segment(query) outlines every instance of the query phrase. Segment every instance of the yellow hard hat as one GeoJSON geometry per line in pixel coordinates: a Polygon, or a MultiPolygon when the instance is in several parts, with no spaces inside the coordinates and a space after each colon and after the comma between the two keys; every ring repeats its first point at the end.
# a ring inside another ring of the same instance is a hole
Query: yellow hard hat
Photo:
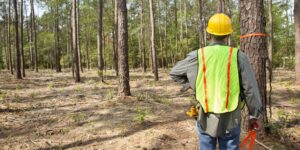
{"type": "Polygon", "coordinates": [[[218,13],[214,15],[209,19],[208,25],[206,29],[207,32],[211,34],[220,36],[227,35],[231,34],[233,32],[232,27],[231,21],[229,17],[226,15],[222,13],[218,13]]]}

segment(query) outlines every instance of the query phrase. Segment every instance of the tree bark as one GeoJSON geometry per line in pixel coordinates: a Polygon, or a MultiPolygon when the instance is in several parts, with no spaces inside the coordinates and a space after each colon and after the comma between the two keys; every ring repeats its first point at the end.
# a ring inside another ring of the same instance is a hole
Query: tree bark
{"type": "Polygon", "coordinates": [[[74,60],[74,64],[75,78],[75,82],[80,82],[80,73],[79,60],[78,56],[79,58],[78,44],[77,39],[78,41],[77,35],[78,37],[77,31],[78,33],[77,25],[78,21],[77,16],[77,0],[73,0],[72,7],[72,34],[73,44],[74,60]]]}
{"type": "Polygon", "coordinates": [[[11,38],[10,40],[11,36],[10,38],[11,34],[10,36],[11,29],[10,31],[11,17],[11,1],[8,1],[8,15],[7,30],[7,45],[8,59],[9,65],[8,63],[9,69],[11,74],[13,75],[13,66],[12,61],[11,46],[11,38]]]}
{"type": "MultiPolygon", "coordinates": [[[[257,80],[263,106],[263,119],[264,123],[268,122],[266,114],[266,105],[267,101],[266,96],[266,61],[268,57],[267,54],[266,37],[258,36],[253,36],[245,38],[241,38],[240,43],[241,43],[240,48],[243,52],[244,51],[249,58],[255,74],[256,80],[257,80]]],[[[240,0],[239,6],[240,12],[240,31],[241,35],[244,35],[254,33],[261,33],[265,34],[265,30],[266,22],[264,15],[263,6],[263,0],[254,0],[250,1],[246,0],[240,0]]]]}
{"type": "Polygon", "coordinates": [[[143,18],[144,12],[144,5],[142,0],[141,3],[141,15],[140,13],[141,19],[141,32],[140,30],[141,34],[141,42],[142,58],[142,64],[144,73],[145,73],[147,68],[146,61],[146,53],[144,43],[145,45],[144,38],[144,16],[143,18]]]}
{"type": "Polygon", "coordinates": [[[203,23],[203,5],[202,0],[199,0],[199,45],[200,49],[202,47],[204,47],[204,32],[203,34],[204,29],[202,28],[204,28],[203,23]]]}
{"type": "Polygon", "coordinates": [[[3,33],[1,29],[0,30],[0,69],[3,69],[4,62],[3,61],[3,50],[2,52],[3,48],[2,45],[3,43],[2,42],[4,41],[2,35],[3,33]]]}
{"type": "Polygon", "coordinates": [[[21,58],[21,66],[22,76],[25,77],[26,75],[25,70],[25,66],[24,53],[24,49],[23,34],[23,24],[24,16],[23,9],[24,5],[23,7],[24,2],[25,1],[21,0],[20,7],[20,42],[21,58]]]}
{"type": "MultiPolygon", "coordinates": [[[[34,70],[34,65],[35,67],[34,62],[34,58],[33,43],[33,29],[32,14],[33,16],[32,12],[32,8],[30,11],[30,14],[29,19],[30,17],[28,24],[28,26],[31,26],[28,28],[29,34],[28,32],[29,36],[29,47],[30,55],[31,69],[34,70]]],[[[32,3],[32,1],[29,2],[32,3]]]]}
{"type": "Polygon", "coordinates": [[[55,56],[56,62],[55,60],[56,64],[56,72],[61,72],[61,63],[60,65],[61,55],[60,40],[59,33],[60,35],[59,24],[59,4],[56,4],[55,8],[56,7],[55,11],[56,9],[55,25],[55,37],[56,41],[55,39],[56,53],[56,58],[55,56]]]}
{"type": "Polygon", "coordinates": [[[4,64],[3,57],[3,47],[2,45],[4,42],[3,38],[4,40],[3,31],[3,30],[0,30],[0,69],[3,69],[4,64]]]}
{"type": "Polygon", "coordinates": [[[165,0],[165,16],[166,14],[165,19],[165,32],[164,41],[165,39],[164,44],[165,42],[164,46],[165,56],[165,60],[164,67],[168,68],[168,45],[167,38],[168,40],[167,33],[167,26],[168,20],[167,22],[168,18],[168,0],[165,0]]]}
{"type": "MultiPolygon", "coordinates": [[[[228,15],[231,20],[232,20],[232,6],[233,8],[232,4],[232,0],[226,0],[226,2],[225,6],[227,6],[226,9],[228,15]]],[[[233,43],[232,36],[229,36],[228,39],[228,45],[234,47],[235,47],[235,43],[233,43]]],[[[225,7],[224,10],[225,12],[225,7]]]]}
{"type": "Polygon", "coordinates": [[[30,0],[31,8],[31,18],[32,32],[31,30],[32,34],[33,37],[32,37],[34,41],[34,65],[35,65],[34,67],[36,72],[38,72],[38,60],[37,45],[37,33],[35,17],[34,7],[33,3],[34,5],[34,0],[30,0]]]}
{"type": "Polygon", "coordinates": [[[272,118],[272,108],[271,110],[272,103],[271,99],[272,93],[272,85],[273,69],[272,65],[273,59],[273,23],[272,6],[272,0],[269,0],[268,2],[269,10],[268,8],[269,20],[269,30],[270,28],[269,35],[269,39],[268,56],[268,63],[269,79],[269,95],[268,99],[270,118],[272,118]]]}
{"type": "MultiPolygon", "coordinates": [[[[161,66],[165,67],[165,63],[164,52],[162,35],[162,31],[160,23],[160,19],[158,16],[159,32],[158,30],[159,34],[158,32],[159,36],[159,42],[161,54],[161,66]]],[[[161,7],[160,1],[158,1],[158,8],[159,6],[158,10],[158,14],[161,14],[160,9],[160,5],[161,7]]],[[[165,39],[164,45],[166,46],[166,38],[165,39]]],[[[165,25],[165,32],[166,30],[166,23],[165,25]]],[[[166,37],[166,34],[165,36],[166,37]]]]}
{"type": "Polygon", "coordinates": [[[157,51],[155,45],[155,20],[153,4],[153,0],[149,0],[150,11],[150,15],[151,29],[151,42],[152,58],[153,65],[152,69],[153,67],[154,80],[157,81],[159,80],[158,75],[158,68],[157,51]]]}
{"type": "Polygon", "coordinates": [[[114,57],[114,66],[116,75],[117,77],[119,73],[118,64],[118,0],[113,1],[115,2],[114,7],[114,28],[113,41],[114,57]]]}
{"type": "Polygon", "coordinates": [[[15,57],[16,63],[15,65],[16,69],[16,78],[18,79],[22,79],[21,66],[21,57],[19,38],[19,28],[18,15],[17,4],[17,0],[13,0],[14,11],[15,23],[14,21],[15,27],[15,51],[16,49],[15,55],[16,59],[15,57]]]}
{"type": "Polygon", "coordinates": [[[89,51],[90,37],[90,33],[87,33],[86,36],[86,53],[87,65],[87,69],[90,70],[90,60],[89,51]]]}
{"type": "Polygon", "coordinates": [[[80,4],[80,0],[77,0],[77,4],[76,8],[77,18],[76,16],[77,22],[76,20],[77,24],[77,43],[78,47],[77,45],[78,50],[78,54],[79,66],[82,73],[83,71],[82,60],[81,45],[80,40],[81,42],[80,37],[80,22],[79,24],[80,20],[80,13],[79,8],[80,4]]]}
{"type": "Polygon", "coordinates": [[[224,13],[224,0],[218,0],[218,7],[217,12],[220,13],[224,13]]]}
{"type": "Polygon", "coordinates": [[[295,58],[296,62],[295,66],[296,78],[296,84],[300,84],[300,4],[299,0],[294,0],[294,12],[295,28],[295,58]]]}
{"type": "Polygon", "coordinates": [[[186,32],[185,30],[186,45],[186,51],[185,55],[187,55],[189,51],[188,35],[188,27],[187,12],[187,5],[188,1],[186,1],[185,4],[185,28],[186,32]]]}
{"type": "Polygon", "coordinates": [[[102,23],[103,25],[102,20],[103,6],[103,2],[102,0],[98,0],[98,32],[97,36],[98,56],[98,71],[101,83],[102,82],[104,82],[103,75],[103,70],[104,64],[103,59],[102,46],[103,48],[102,33],[102,28],[103,30],[102,23]]]}
{"type": "Polygon", "coordinates": [[[175,40],[176,44],[176,48],[174,56],[173,54],[173,59],[172,64],[175,65],[176,59],[178,52],[178,23],[177,8],[177,0],[174,0],[174,5],[175,9],[174,7],[175,11],[175,33],[176,31],[175,36],[176,42],[175,40]]]}
{"type": "Polygon", "coordinates": [[[118,95],[121,96],[127,96],[131,95],[130,91],[130,87],[129,82],[130,81],[129,76],[128,56],[128,34],[127,15],[126,0],[118,0],[118,60],[119,74],[119,78],[118,95]]]}

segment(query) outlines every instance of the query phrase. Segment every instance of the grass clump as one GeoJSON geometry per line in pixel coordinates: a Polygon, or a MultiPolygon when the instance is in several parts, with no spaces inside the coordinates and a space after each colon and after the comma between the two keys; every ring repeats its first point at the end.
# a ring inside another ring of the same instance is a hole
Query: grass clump
{"type": "Polygon", "coordinates": [[[146,118],[149,114],[150,113],[149,110],[148,110],[144,108],[136,108],[136,114],[135,121],[137,121],[137,123],[141,124],[145,122],[146,118]]]}
{"type": "Polygon", "coordinates": [[[75,114],[74,115],[73,113],[71,117],[74,122],[78,123],[83,121],[87,119],[87,115],[84,113],[80,112],[75,114]]]}
{"type": "Polygon", "coordinates": [[[106,94],[105,99],[108,100],[112,99],[114,97],[115,93],[116,92],[112,89],[109,89],[107,93],[106,94]]]}

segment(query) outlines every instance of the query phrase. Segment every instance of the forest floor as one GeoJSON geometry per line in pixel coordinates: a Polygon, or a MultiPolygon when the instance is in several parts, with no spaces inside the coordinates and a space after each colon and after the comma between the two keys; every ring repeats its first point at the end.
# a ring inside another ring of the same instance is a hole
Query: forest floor
{"type": "MultiPolygon", "coordinates": [[[[117,93],[118,84],[114,72],[109,70],[105,72],[105,83],[99,83],[96,71],[85,71],[82,75],[82,83],[75,84],[70,72],[57,73],[47,70],[42,70],[38,73],[32,72],[27,72],[27,77],[22,80],[17,80],[6,71],[1,70],[0,75],[0,150],[35,149],[43,150],[58,149],[89,149],[112,150],[196,150],[198,146],[194,125],[195,121],[186,116],[185,112],[189,109],[193,95],[191,90],[184,93],[179,92],[181,86],[172,82],[168,75],[168,70],[160,70],[160,82],[154,82],[151,73],[144,73],[140,70],[130,71],[130,81],[132,97],[118,98],[117,93]]],[[[275,79],[273,86],[273,118],[269,127],[272,134],[267,136],[262,136],[258,140],[273,149],[296,149],[300,147],[300,87],[294,86],[294,73],[290,71],[278,70],[274,73],[275,79]]],[[[255,149],[263,149],[257,143],[255,149]]]]}

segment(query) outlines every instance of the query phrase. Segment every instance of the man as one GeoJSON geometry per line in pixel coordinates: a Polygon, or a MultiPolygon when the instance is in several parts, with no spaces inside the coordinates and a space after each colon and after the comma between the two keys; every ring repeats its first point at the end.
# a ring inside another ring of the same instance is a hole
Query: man
{"type": "Polygon", "coordinates": [[[209,21],[206,31],[212,36],[212,43],[206,47],[190,52],[184,60],[178,62],[171,71],[170,75],[174,81],[183,84],[181,91],[187,90],[190,86],[195,91],[196,99],[199,104],[199,113],[196,123],[196,127],[199,138],[200,148],[202,150],[212,150],[216,149],[217,141],[221,150],[234,150],[239,149],[240,128],[241,116],[241,108],[245,102],[249,110],[249,130],[253,130],[254,128],[258,128],[258,119],[261,114],[262,106],[257,84],[255,77],[247,56],[236,48],[232,48],[226,45],[226,41],[229,36],[233,32],[230,18],[224,14],[219,13],[212,16],[209,21]]]}

